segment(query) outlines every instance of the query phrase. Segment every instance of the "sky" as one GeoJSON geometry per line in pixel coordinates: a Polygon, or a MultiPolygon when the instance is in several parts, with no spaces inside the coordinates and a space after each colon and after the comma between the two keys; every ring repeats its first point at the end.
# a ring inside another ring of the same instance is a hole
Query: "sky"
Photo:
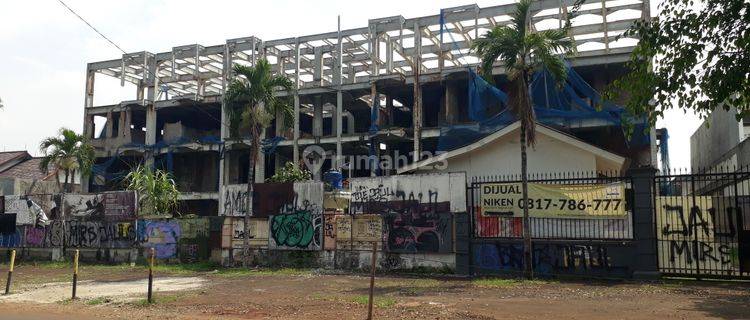
{"type": "MultiPolygon", "coordinates": [[[[172,47],[190,44],[214,45],[224,43],[228,39],[253,35],[267,40],[336,31],[337,16],[341,15],[342,29],[365,27],[369,19],[399,15],[409,18],[437,14],[440,9],[474,3],[470,0],[398,1],[394,0],[365,1],[353,0],[287,1],[233,1],[153,0],[109,1],[63,0],[72,8],[127,52],[149,51],[153,53],[170,51],[172,47]]],[[[102,38],[55,0],[30,1],[0,1],[0,92],[5,108],[0,110],[0,151],[27,150],[34,155],[39,155],[38,145],[41,140],[56,133],[61,126],[81,132],[83,125],[83,110],[86,63],[121,58],[121,52],[102,38]]],[[[669,132],[670,161],[673,168],[690,168],[689,138],[701,123],[697,116],[673,109],[657,124],[658,128],[666,126],[669,132]]],[[[95,105],[114,104],[125,98],[132,99],[135,89],[131,87],[121,88],[118,80],[98,76],[96,80],[95,105]]],[[[481,7],[503,4],[513,1],[474,1],[481,7]]],[[[652,13],[656,12],[656,1],[652,1],[652,13]]]]}

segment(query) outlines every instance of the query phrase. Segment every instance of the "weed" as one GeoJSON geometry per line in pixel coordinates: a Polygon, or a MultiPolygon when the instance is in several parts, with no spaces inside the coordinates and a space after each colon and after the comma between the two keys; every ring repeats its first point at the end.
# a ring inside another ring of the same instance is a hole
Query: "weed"
{"type": "MultiPolygon", "coordinates": [[[[396,300],[394,298],[385,296],[375,297],[373,305],[379,308],[386,308],[391,307],[396,304],[396,300]]],[[[369,300],[369,296],[365,295],[354,296],[351,301],[355,303],[364,305],[368,305],[369,300]]]]}
{"type": "Polygon", "coordinates": [[[479,287],[502,288],[514,287],[524,285],[543,285],[551,283],[551,281],[543,280],[532,280],[501,278],[483,278],[472,280],[472,284],[479,287]]]}
{"type": "Polygon", "coordinates": [[[85,302],[86,305],[90,305],[91,306],[103,304],[111,302],[111,301],[112,300],[107,297],[96,297],[98,298],[91,299],[85,302]]]}

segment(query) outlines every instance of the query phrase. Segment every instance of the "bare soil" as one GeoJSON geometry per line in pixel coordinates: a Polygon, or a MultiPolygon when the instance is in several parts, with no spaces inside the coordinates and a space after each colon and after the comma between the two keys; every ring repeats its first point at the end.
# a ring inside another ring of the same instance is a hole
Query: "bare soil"
{"type": "MultiPolygon", "coordinates": [[[[0,319],[282,319],[366,319],[369,278],[365,275],[349,274],[332,274],[318,270],[302,270],[258,271],[236,270],[197,271],[165,269],[156,273],[156,304],[145,304],[147,270],[140,266],[107,267],[89,266],[81,269],[78,295],[81,299],[69,301],[70,285],[58,283],[71,280],[70,270],[63,266],[19,265],[14,274],[13,294],[0,299],[0,319]]],[[[498,279],[476,280],[443,277],[379,275],[376,280],[374,319],[696,319],[750,319],[750,284],[739,282],[662,281],[658,282],[570,281],[527,281],[498,279]]]]}

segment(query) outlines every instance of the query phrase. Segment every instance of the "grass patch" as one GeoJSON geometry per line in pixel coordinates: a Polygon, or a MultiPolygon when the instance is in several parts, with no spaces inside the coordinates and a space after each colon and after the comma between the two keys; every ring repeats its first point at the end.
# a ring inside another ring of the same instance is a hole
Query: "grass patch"
{"type": "Polygon", "coordinates": [[[208,272],[216,270],[220,270],[221,266],[215,263],[209,262],[198,262],[198,263],[164,264],[158,264],[154,266],[154,271],[159,272],[171,273],[176,274],[186,274],[202,272],[208,272]]]}
{"type": "MultiPolygon", "coordinates": [[[[385,296],[375,297],[373,305],[379,308],[386,308],[394,306],[396,304],[396,300],[394,298],[385,296]]],[[[365,295],[354,296],[351,301],[355,303],[364,305],[368,305],[369,301],[369,296],[365,295]]]]}
{"type": "Polygon", "coordinates": [[[96,297],[98,298],[91,299],[86,301],[85,304],[88,305],[93,306],[108,303],[112,300],[107,297],[96,297]]]}
{"type": "Polygon", "coordinates": [[[309,275],[310,271],[307,269],[287,268],[275,269],[257,269],[235,268],[228,268],[224,269],[218,269],[217,274],[221,276],[228,277],[258,276],[292,276],[309,275]]]}
{"type": "Polygon", "coordinates": [[[504,288],[515,287],[523,285],[543,285],[551,283],[551,281],[541,280],[528,280],[520,279],[498,278],[483,278],[471,280],[474,286],[492,288],[504,288]]]}
{"type": "Polygon", "coordinates": [[[128,304],[138,307],[147,307],[151,305],[160,304],[164,304],[174,302],[178,300],[181,295],[156,295],[156,293],[153,297],[153,302],[149,303],[147,299],[140,299],[128,304]]]}

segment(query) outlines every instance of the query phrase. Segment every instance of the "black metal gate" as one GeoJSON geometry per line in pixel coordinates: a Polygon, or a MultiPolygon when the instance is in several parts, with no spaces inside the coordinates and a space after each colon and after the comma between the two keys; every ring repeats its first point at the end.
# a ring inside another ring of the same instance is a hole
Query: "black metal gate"
{"type": "Polygon", "coordinates": [[[701,278],[750,278],[750,173],[731,170],[722,170],[717,172],[699,173],[675,173],[656,176],[654,180],[654,206],[655,210],[659,268],[663,275],[686,276],[701,278]]]}

